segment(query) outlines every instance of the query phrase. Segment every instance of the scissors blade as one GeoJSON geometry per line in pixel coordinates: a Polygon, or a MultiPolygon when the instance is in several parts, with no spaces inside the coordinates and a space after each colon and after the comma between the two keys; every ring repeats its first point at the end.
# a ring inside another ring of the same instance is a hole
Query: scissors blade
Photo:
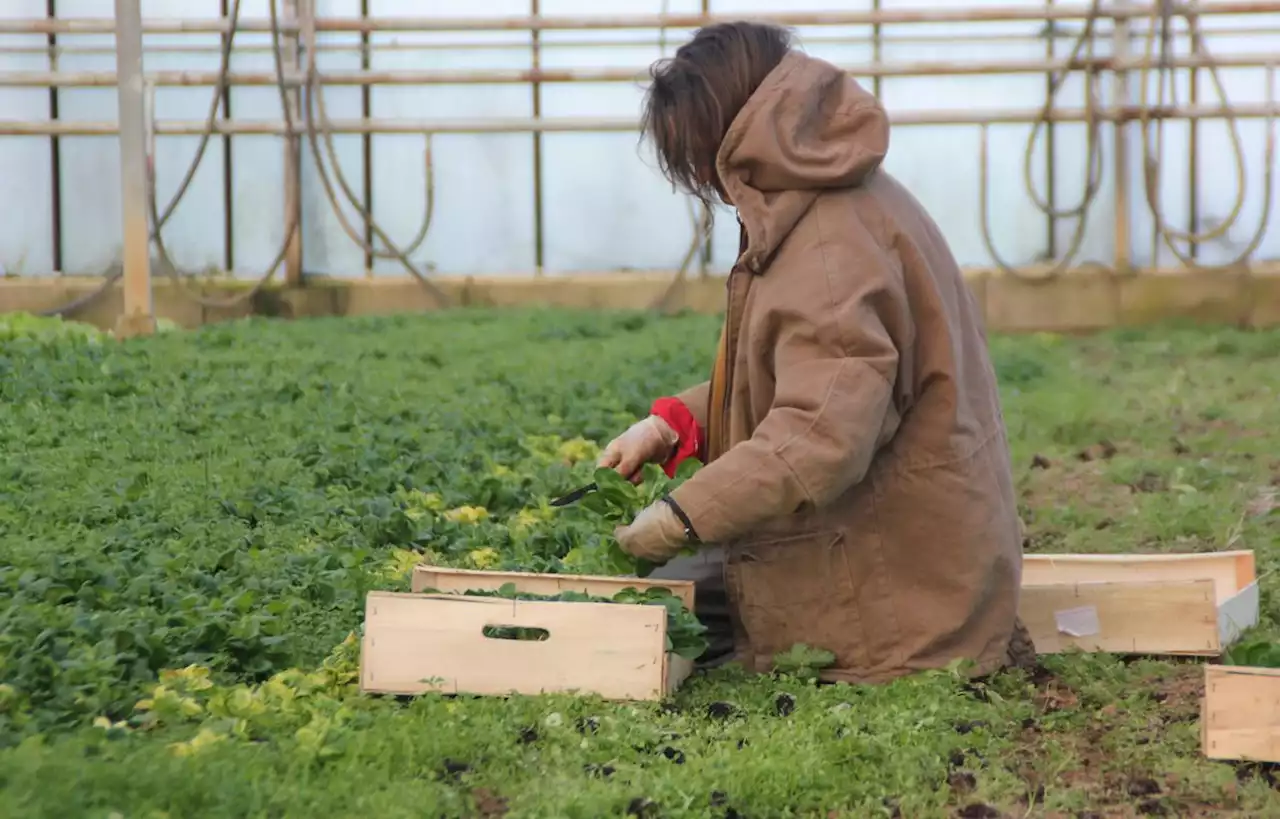
{"type": "Polygon", "coordinates": [[[589,493],[596,490],[599,486],[593,482],[551,502],[551,507],[560,507],[568,505],[577,501],[589,493]]]}

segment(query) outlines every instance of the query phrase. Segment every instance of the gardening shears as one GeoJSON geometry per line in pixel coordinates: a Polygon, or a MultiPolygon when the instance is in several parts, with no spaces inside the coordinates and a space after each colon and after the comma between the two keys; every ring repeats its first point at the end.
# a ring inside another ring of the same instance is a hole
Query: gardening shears
{"type": "MultiPolygon", "coordinates": [[[[551,501],[550,506],[555,507],[562,507],[576,502],[592,492],[596,491],[600,488],[597,482],[593,482],[570,492],[564,496],[551,501]]],[[[638,470],[626,479],[630,481],[634,481],[635,476],[641,473],[638,470]]]]}
{"type": "Polygon", "coordinates": [[[599,488],[597,482],[592,483],[577,489],[560,498],[554,500],[549,504],[553,507],[562,507],[568,505],[577,501],[599,488]]]}

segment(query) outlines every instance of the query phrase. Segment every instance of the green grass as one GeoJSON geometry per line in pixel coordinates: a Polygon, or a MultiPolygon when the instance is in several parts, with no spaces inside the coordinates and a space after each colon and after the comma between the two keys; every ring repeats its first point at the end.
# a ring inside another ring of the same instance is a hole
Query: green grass
{"type": "MultiPolygon", "coordinates": [[[[0,817],[608,817],[1280,816],[1268,771],[1204,760],[1199,753],[1199,664],[1095,656],[1047,657],[1037,675],[1001,674],[979,687],[943,670],[880,687],[822,686],[725,670],[694,677],[669,704],[610,704],[590,698],[370,698],[355,693],[353,643],[367,590],[407,588],[406,570],[423,554],[442,564],[549,570],[590,567],[603,555],[607,529],[579,508],[552,514],[545,501],[585,482],[596,445],[629,424],[654,397],[704,378],[718,327],[715,318],[557,312],[462,312],[430,316],[286,323],[247,321],[122,343],[0,332],[0,769],[0,817]]],[[[992,339],[1031,550],[1045,551],[1256,551],[1263,590],[1261,638],[1273,636],[1280,617],[1274,582],[1280,526],[1271,498],[1280,479],[1280,333],[1167,327],[1074,339],[1040,336],[992,339]]]]}

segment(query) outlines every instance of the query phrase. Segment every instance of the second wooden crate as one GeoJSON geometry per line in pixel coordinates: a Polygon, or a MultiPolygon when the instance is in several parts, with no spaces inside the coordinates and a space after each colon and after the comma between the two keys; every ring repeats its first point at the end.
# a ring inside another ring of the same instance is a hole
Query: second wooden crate
{"type": "Polygon", "coordinates": [[[1259,618],[1259,595],[1253,551],[1243,550],[1212,553],[1136,555],[1076,554],[1025,556],[1019,613],[1041,654],[1076,650],[1120,653],[1218,656],[1259,618]]]}

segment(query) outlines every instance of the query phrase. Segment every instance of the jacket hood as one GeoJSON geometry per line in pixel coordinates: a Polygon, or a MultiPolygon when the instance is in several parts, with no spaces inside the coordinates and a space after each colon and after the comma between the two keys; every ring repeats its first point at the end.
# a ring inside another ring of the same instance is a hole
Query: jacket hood
{"type": "Polygon", "coordinates": [[[769,73],[732,122],[717,153],[717,172],[747,232],[748,244],[742,260],[752,272],[758,272],[823,190],[855,187],[880,167],[889,147],[889,119],[881,103],[849,75],[830,63],[793,50],[769,73]]]}

